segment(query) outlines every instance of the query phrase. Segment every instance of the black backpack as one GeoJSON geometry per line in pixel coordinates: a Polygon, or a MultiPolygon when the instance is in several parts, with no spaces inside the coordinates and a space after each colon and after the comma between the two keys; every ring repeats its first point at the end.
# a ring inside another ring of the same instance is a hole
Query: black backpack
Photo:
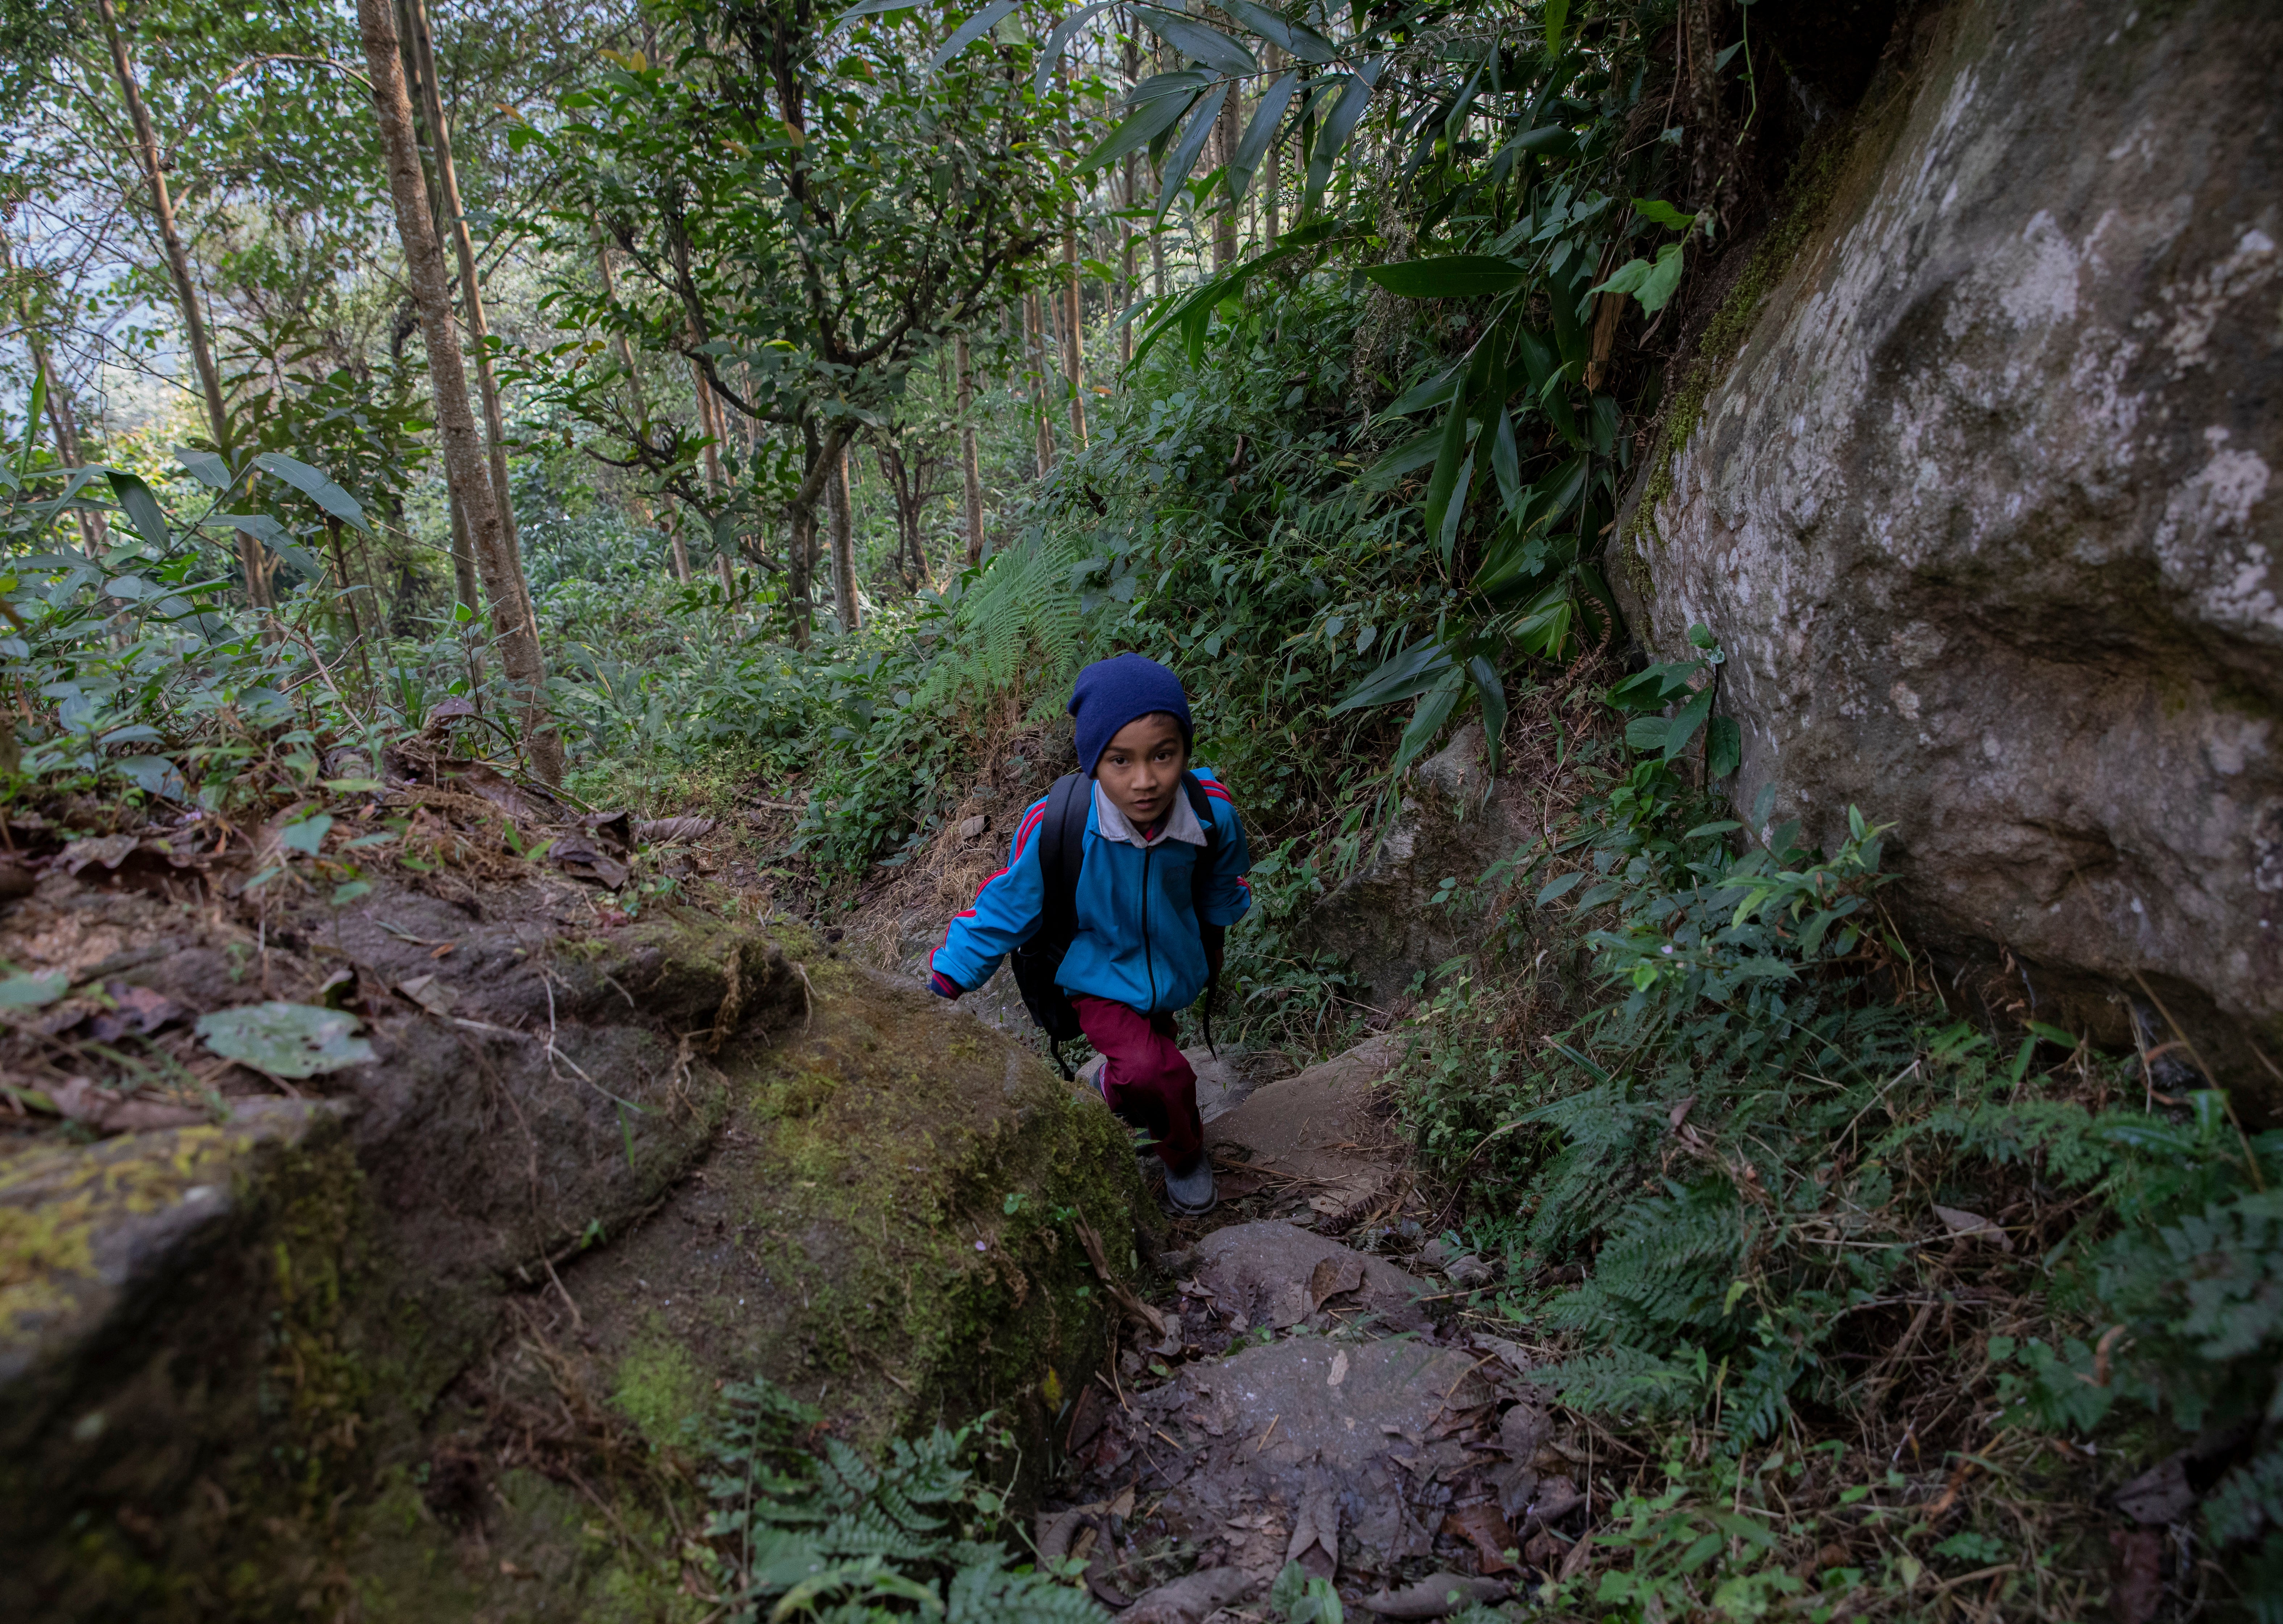
{"type": "MultiPolygon", "coordinates": [[[[1082,1035],[1076,1011],[1055,979],[1076,931],[1075,900],[1083,859],[1083,835],[1091,800],[1092,779],[1075,771],[1058,779],[1051,787],[1035,834],[1045,885],[1040,923],[1032,937],[1011,954],[1014,972],[1024,1003],[1036,1025],[1047,1035],[1053,1057],[1066,1080],[1073,1075],[1059,1045],[1082,1035]]],[[[1193,867],[1193,914],[1204,932],[1203,910],[1220,844],[1208,795],[1194,772],[1183,772],[1181,785],[1207,837],[1193,867]]],[[[1208,1049],[1212,1050],[1211,1015],[1219,978],[1208,954],[1209,973],[1202,1007],[1202,1025],[1208,1049]]]]}

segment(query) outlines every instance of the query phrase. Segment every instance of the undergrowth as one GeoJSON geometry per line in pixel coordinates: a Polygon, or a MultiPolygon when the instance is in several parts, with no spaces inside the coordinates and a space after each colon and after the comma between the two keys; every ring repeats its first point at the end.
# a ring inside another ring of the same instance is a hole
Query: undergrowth
{"type": "MultiPolygon", "coordinates": [[[[1403,1110],[1424,1160],[1447,1181],[1471,1245],[1508,1262],[1507,1284],[1484,1309],[1506,1335],[1553,1336],[1547,1386],[1602,1423],[1615,1455],[1595,1501],[1602,1570],[1562,1603],[1597,1619],[1933,1616],[2084,1619],[2111,1589],[2111,1559],[2162,1577],[2165,1612],[2119,1602],[2118,1617],[2180,1616],[2236,1594],[2257,1620],[2283,1619],[2283,1133],[2245,1134],[2217,1089],[2164,1097],[2149,1074],[2042,1023],[2001,1042],[1950,1015],[1879,906],[1882,832],[1855,811],[1832,850],[1769,818],[1770,794],[1740,824],[1648,719],[1626,730],[1632,749],[1578,768],[1595,792],[1512,867],[1524,889],[1490,937],[1539,944],[1536,958],[1453,979],[1438,995],[1403,1082],[1403,1110]],[[2192,1487],[2159,1502],[2143,1479],[2123,1498],[2138,1522],[2107,1507],[2125,1481],[2182,1446],[2192,1487]],[[1568,957],[1601,992],[1546,995],[1568,957]]],[[[1696,669],[1662,668],[1684,715],[1696,669]]]]}
{"type": "Polygon", "coordinates": [[[1107,1616],[1085,1593],[1029,1568],[1014,1566],[1005,1542],[990,1539],[1004,1520],[1004,1501],[974,1470],[974,1456],[987,1445],[1011,1441],[993,1433],[989,1416],[953,1432],[940,1427],[917,1441],[895,1441],[877,1464],[866,1462],[838,1440],[821,1434],[822,1415],[763,1380],[726,1388],[719,1415],[705,1440],[701,1484],[712,1507],[705,1531],[721,1615],[736,1622],[797,1618],[833,1624],[923,1616],[953,1624],[1096,1624],[1107,1616]]]}

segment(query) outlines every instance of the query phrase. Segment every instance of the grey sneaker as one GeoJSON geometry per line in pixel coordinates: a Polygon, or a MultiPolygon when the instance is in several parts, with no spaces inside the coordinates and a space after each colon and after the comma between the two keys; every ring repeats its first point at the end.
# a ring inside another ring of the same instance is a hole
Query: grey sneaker
{"type": "Polygon", "coordinates": [[[1200,1216],[1212,1210],[1218,1200],[1211,1158],[1201,1153],[1188,1169],[1179,1172],[1167,1168],[1165,1189],[1167,1206],[1177,1215],[1188,1217],[1200,1216]]]}
{"type": "Polygon", "coordinates": [[[1078,1088],[1107,1103],[1103,1085],[1103,1079],[1106,1067],[1106,1056],[1098,1055],[1081,1066],[1076,1074],[1074,1081],[1078,1088]]]}

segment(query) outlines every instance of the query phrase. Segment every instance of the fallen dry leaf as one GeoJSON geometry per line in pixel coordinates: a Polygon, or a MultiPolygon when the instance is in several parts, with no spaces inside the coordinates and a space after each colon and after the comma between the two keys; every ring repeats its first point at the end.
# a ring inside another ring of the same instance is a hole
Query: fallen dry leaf
{"type": "Polygon", "coordinates": [[[1516,1543],[1511,1528],[1497,1506],[1485,1502],[1453,1511],[1445,1519],[1446,1531],[1474,1547],[1482,1570],[1486,1574],[1517,1571],[1504,1553],[1516,1543]]]}

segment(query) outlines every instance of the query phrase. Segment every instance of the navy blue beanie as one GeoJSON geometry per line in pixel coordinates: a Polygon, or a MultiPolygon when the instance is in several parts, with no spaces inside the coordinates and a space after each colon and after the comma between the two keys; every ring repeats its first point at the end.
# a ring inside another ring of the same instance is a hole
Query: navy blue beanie
{"type": "Polygon", "coordinates": [[[1089,665],[1078,675],[1068,710],[1075,719],[1076,745],[1080,770],[1091,777],[1100,753],[1120,730],[1141,717],[1161,712],[1172,714],[1177,720],[1186,749],[1192,744],[1193,724],[1186,695],[1177,677],[1167,668],[1138,653],[1128,652],[1089,665]]]}

